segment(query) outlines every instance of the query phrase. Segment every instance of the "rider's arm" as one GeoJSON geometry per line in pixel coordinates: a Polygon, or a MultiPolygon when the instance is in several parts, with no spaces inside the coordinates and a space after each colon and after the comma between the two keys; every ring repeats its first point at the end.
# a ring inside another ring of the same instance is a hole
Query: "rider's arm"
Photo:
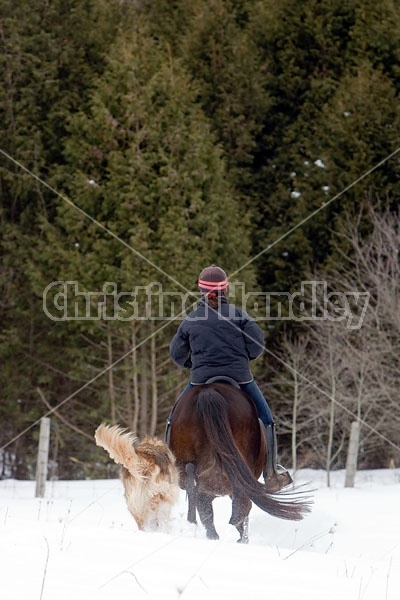
{"type": "Polygon", "coordinates": [[[256,322],[250,316],[243,312],[243,317],[241,325],[242,330],[247,353],[250,361],[251,360],[258,358],[262,353],[264,349],[264,332],[256,322]]]}
{"type": "Polygon", "coordinates": [[[177,332],[172,340],[170,344],[170,353],[171,357],[176,364],[181,367],[186,368],[191,368],[192,365],[190,357],[191,353],[188,333],[185,327],[185,322],[182,322],[179,327],[177,332]]]}

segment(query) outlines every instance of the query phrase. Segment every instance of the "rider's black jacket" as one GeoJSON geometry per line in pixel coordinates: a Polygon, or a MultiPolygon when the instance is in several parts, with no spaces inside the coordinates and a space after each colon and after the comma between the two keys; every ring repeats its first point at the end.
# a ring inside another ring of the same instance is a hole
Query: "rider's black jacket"
{"type": "Polygon", "coordinates": [[[246,383],[252,381],[253,377],[249,365],[249,361],[260,356],[264,348],[264,336],[263,332],[256,322],[246,313],[239,308],[227,302],[226,298],[222,296],[218,309],[212,309],[206,300],[201,300],[197,309],[190,313],[180,325],[176,334],[172,340],[170,346],[171,357],[178,366],[191,369],[191,383],[200,384],[212,377],[219,375],[223,375],[231,377],[239,383],[246,383]]]}

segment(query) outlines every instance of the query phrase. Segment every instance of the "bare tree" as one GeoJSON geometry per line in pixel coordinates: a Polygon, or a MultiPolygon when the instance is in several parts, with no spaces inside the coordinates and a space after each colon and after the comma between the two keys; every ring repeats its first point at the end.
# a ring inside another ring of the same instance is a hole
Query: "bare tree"
{"type": "Polygon", "coordinates": [[[296,465],[298,448],[308,448],[309,461],[326,466],[328,481],[330,469],[345,466],[351,422],[356,421],[361,425],[359,443],[359,448],[354,449],[363,467],[400,463],[400,373],[398,355],[400,344],[400,264],[399,260],[400,240],[400,215],[388,211],[382,214],[369,210],[371,230],[365,237],[361,237],[359,222],[348,223],[342,233],[347,245],[342,264],[314,277],[318,281],[325,281],[328,298],[320,296],[313,298],[314,306],[310,303],[310,298],[305,299],[305,306],[309,307],[297,339],[284,338],[282,344],[282,360],[288,364],[287,382],[292,387],[292,461],[296,465]],[[307,404],[314,416],[306,416],[300,409],[300,389],[306,385],[307,404]],[[307,361],[299,353],[302,346],[307,348],[307,361]]]}

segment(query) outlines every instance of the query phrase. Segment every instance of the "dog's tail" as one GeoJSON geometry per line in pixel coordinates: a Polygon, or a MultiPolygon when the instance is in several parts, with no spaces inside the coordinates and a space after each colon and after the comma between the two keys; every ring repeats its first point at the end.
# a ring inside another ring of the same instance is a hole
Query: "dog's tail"
{"type": "Polygon", "coordinates": [[[118,426],[109,426],[102,423],[97,429],[95,433],[95,440],[97,445],[105,449],[116,463],[124,467],[135,477],[141,477],[142,474],[139,463],[141,462],[134,448],[139,442],[138,438],[132,433],[118,426]]]}

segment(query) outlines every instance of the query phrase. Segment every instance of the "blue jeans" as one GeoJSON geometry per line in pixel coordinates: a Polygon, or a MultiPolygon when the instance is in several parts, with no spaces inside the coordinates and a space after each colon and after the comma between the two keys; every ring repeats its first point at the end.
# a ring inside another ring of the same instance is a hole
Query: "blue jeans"
{"type": "MultiPolygon", "coordinates": [[[[272,414],[268,404],[255,380],[244,384],[240,384],[240,389],[251,397],[255,405],[257,410],[258,416],[262,422],[266,426],[271,424],[274,422],[272,414]]],[[[179,396],[179,398],[186,392],[193,387],[195,386],[189,382],[179,396]]]]}
{"type": "Polygon", "coordinates": [[[264,396],[256,382],[254,380],[244,384],[240,384],[240,389],[251,397],[255,405],[260,419],[265,426],[272,424],[274,422],[272,414],[268,404],[264,396]]]}

